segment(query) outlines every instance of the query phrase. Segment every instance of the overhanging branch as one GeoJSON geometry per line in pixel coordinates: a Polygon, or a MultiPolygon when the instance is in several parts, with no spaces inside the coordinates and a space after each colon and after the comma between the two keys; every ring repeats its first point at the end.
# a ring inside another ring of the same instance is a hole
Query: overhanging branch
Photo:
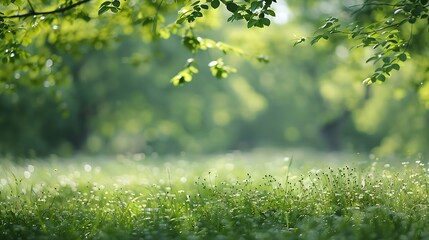
{"type": "Polygon", "coordinates": [[[86,3],[92,0],[81,0],[81,1],[74,3],[65,7],[56,9],[51,11],[45,11],[41,12],[35,11],[33,9],[29,12],[24,14],[20,14],[8,16],[0,16],[0,18],[6,19],[7,18],[11,19],[12,18],[24,18],[39,15],[45,15],[61,13],[65,12],[74,8],[78,6],[86,3]]]}

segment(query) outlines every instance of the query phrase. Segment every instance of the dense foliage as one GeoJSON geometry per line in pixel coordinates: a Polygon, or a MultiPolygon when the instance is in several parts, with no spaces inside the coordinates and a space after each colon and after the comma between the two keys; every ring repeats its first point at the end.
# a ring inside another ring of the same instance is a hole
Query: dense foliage
{"type": "MultiPolygon", "coordinates": [[[[366,85],[379,81],[384,82],[391,74],[392,70],[400,70],[400,62],[405,62],[409,57],[413,49],[419,49],[422,47],[420,38],[426,35],[429,23],[429,5],[427,0],[401,0],[399,1],[364,1],[364,3],[347,6],[347,12],[351,12],[354,21],[346,25],[336,17],[328,17],[325,22],[318,30],[315,36],[311,37],[311,44],[315,44],[322,39],[328,39],[337,35],[344,35],[350,39],[358,41],[358,44],[354,47],[368,47],[374,49],[372,56],[367,59],[366,62],[373,62],[377,67],[371,76],[363,81],[366,85]]],[[[296,42],[296,44],[306,41],[305,36],[296,42]]]]}

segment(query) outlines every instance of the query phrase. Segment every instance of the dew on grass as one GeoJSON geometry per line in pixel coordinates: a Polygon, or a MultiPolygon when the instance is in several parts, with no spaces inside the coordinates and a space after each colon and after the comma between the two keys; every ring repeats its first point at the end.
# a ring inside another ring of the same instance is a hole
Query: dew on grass
{"type": "Polygon", "coordinates": [[[8,180],[4,178],[3,177],[0,181],[0,183],[2,186],[6,186],[8,184],[8,180]]]}
{"type": "Polygon", "coordinates": [[[91,172],[92,168],[92,166],[88,164],[85,164],[84,167],[85,172],[91,172]]]}
{"type": "Polygon", "coordinates": [[[31,172],[27,171],[24,171],[24,176],[27,180],[28,179],[31,177],[31,172]]]}

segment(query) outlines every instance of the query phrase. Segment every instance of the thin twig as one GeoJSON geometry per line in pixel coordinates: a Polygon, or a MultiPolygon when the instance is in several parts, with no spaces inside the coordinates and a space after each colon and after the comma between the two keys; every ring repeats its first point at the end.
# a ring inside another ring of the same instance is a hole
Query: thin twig
{"type": "Polygon", "coordinates": [[[31,9],[30,12],[34,13],[35,11],[30,1],[31,0],[27,0],[28,3],[31,9]]]}
{"type": "Polygon", "coordinates": [[[74,8],[78,6],[86,3],[92,0],[81,0],[81,1],[74,3],[65,7],[50,11],[37,12],[33,9],[31,5],[30,4],[31,9],[28,13],[15,15],[7,16],[0,16],[0,18],[6,19],[7,18],[11,19],[12,18],[24,18],[39,15],[45,15],[61,13],[65,12],[74,8]]]}

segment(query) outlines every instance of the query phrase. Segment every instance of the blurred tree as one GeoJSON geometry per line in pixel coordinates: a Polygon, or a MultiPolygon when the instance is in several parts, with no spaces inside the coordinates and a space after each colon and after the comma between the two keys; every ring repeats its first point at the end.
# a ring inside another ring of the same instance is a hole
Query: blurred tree
{"type": "Polygon", "coordinates": [[[428,1],[393,1],[381,4],[375,1],[287,1],[294,16],[287,28],[298,36],[310,36],[317,30],[312,37],[299,38],[297,42],[309,41],[313,43],[328,38],[330,42],[319,42],[317,49],[286,48],[291,38],[285,38],[286,30],[272,26],[273,32],[250,31],[246,33],[237,30],[238,25],[230,24],[231,28],[218,28],[215,33],[206,30],[220,25],[218,15],[224,12],[212,11],[222,5],[229,16],[228,21],[244,20],[248,27],[259,29],[270,25],[275,13],[272,8],[273,1],[151,1],[53,1],[45,0],[35,6],[31,1],[3,1],[4,8],[0,9],[0,49],[3,66],[0,75],[0,123],[1,127],[0,152],[32,153],[45,154],[55,149],[63,154],[83,149],[98,153],[107,149],[113,152],[140,151],[220,150],[230,148],[243,148],[273,143],[292,145],[308,144],[315,146],[325,144],[331,149],[371,149],[375,147],[385,153],[396,151],[408,141],[407,150],[412,144],[413,152],[421,152],[428,138],[419,133],[427,123],[427,111],[429,96],[426,82],[428,70],[426,56],[428,1]],[[411,62],[415,71],[404,71],[385,90],[372,86],[364,88],[352,79],[365,78],[365,72],[372,71],[361,63],[368,59],[378,64],[374,73],[363,82],[370,83],[386,80],[392,70],[398,70],[405,60],[410,61],[410,56],[417,60],[411,62]],[[171,89],[169,85],[156,80],[173,77],[171,81],[175,86],[188,82],[198,73],[203,80],[210,74],[219,79],[229,76],[235,69],[224,63],[232,61],[245,70],[239,77],[214,85],[199,81],[186,88],[171,89]],[[221,53],[232,53],[245,58],[254,57],[261,62],[267,62],[266,58],[257,53],[264,52],[281,55],[273,58],[272,68],[261,69],[228,57],[221,53]],[[244,51],[211,39],[230,36],[235,34],[247,37],[230,41],[246,50],[244,51]],[[396,132],[398,125],[407,128],[405,119],[415,122],[411,131],[396,132]],[[351,53],[348,48],[355,45],[375,49],[351,53]],[[387,92],[400,86],[405,88],[397,93],[395,102],[387,92]],[[400,117],[396,108],[401,108],[409,115],[400,117]],[[315,29],[322,17],[327,19],[319,29],[315,29]],[[199,69],[201,60],[207,63],[207,69],[199,69]],[[395,83],[403,77],[410,80],[403,84],[395,83]],[[186,62],[183,69],[177,68],[177,62],[186,62]],[[349,36],[353,41],[345,41],[341,35],[349,36]],[[417,95],[408,89],[410,85],[417,90],[417,95]],[[166,42],[157,40],[169,38],[173,41],[166,42]],[[395,124],[388,122],[392,117],[396,119],[395,124]],[[200,32],[209,37],[200,37],[200,32]]]}
{"type": "MultiPolygon", "coordinates": [[[[425,60],[429,49],[426,43],[429,39],[428,31],[428,1],[411,0],[413,1],[337,1],[338,5],[331,1],[306,1],[292,6],[306,7],[311,12],[325,14],[327,19],[312,37],[298,39],[298,43],[308,40],[312,44],[318,43],[324,45],[323,39],[328,39],[336,46],[332,50],[337,57],[335,61],[339,63],[335,69],[326,74],[319,83],[322,96],[325,102],[332,107],[342,109],[332,121],[343,119],[341,126],[353,126],[355,132],[351,135],[349,130],[343,133],[342,140],[343,144],[349,142],[364,149],[373,149],[376,153],[384,155],[394,153],[400,153],[406,155],[411,155],[428,151],[423,147],[428,141],[427,131],[428,117],[428,110],[423,96],[428,96],[427,79],[429,71],[429,62],[425,60]],[[394,76],[390,84],[379,86],[373,85],[367,86],[365,90],[349,80],[353,79],[364,79],[363,83],[368,85],[377,82],[384,82],[391,74],[392,70],[398,70],[403,66],[402,71],[394,76]],[[364,74],[372,70],[362,62],[374,63],[375,70],[369,77],[364,74]],[[364,48],[364,51],[349,50],[355,48],[364,48]],[[349,39],[344,41],[344,35],[349,39]],[[349,118],[343,118],[345,113],[349,118]]],[[[309,20],[320,19],[322,15],[318,14],[303,16],[309,20]]]]}

